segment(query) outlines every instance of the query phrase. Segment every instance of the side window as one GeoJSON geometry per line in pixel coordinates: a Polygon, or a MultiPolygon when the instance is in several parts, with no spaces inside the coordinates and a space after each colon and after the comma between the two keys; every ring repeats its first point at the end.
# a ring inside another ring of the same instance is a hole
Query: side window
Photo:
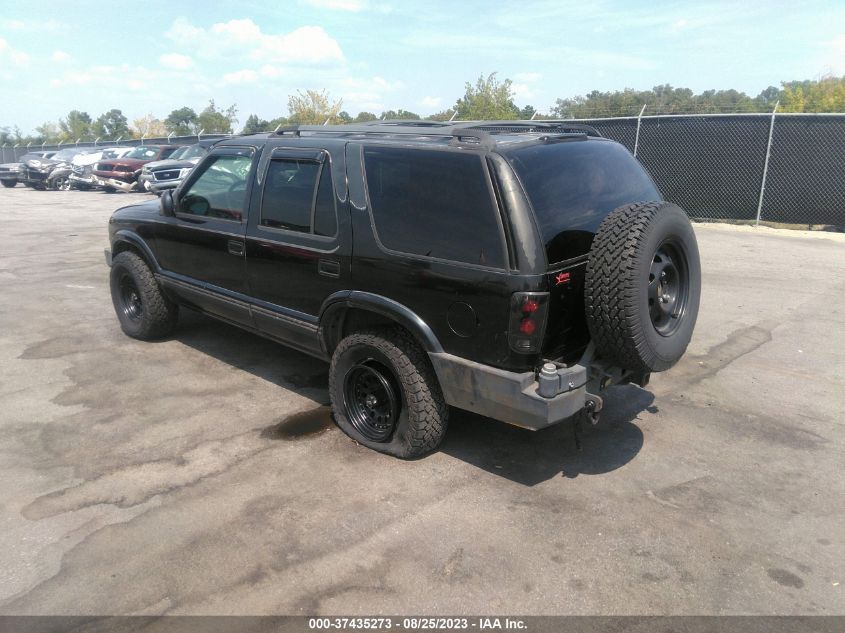
{"type": "Polygon", "coordinates": [[[504,249],[497,210],[487,184],[486,169],[479,155],[440,151],[410,150],[400,148],[370,147],[364,151],[367,186],[377,233],[385,247],[401,252],[504,269],[504,249]]]}
{"type": "Polygon", "coordinates": [[[209,217],[240,222],[243,217],[246,194],[246,182],[252,162],[253,150],[243,150],[237,152],[215,155],[201,166],[202,171],[198,177],[180,197],[178,211],[184,214],[209,217]]]}
{"type": "Polygon", "coordinates": [[[320,163],[312,160],[292,159],[274,159],[269,164],[261,203],[260,224],[265,227],[276,228],[331,237],[338,231],[330,166],[328,162],[320,163]]]}

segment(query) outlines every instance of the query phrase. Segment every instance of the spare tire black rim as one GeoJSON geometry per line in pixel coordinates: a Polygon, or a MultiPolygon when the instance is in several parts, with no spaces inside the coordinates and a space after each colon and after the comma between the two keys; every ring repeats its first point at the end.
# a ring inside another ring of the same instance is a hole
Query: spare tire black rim
{"type": "Polygon", "coordinates": [[[119,285],[119,291],[121,303],[121,309],[124,315],[129,319],[133,321],[137,321],[141,319],[143,311],[143,307],[140,294],[134,281],[129,274],[124,274],[120,276],[119,285]]]}
{"type": "Polygon", "coordinates": [[[399,399],[392,383],[390,371],[383,365],[372,359],[368,359],[351,367],[344,379],[344,403],[350,423],[360,433],[369,440],[380,442],[389,438],[394,429],[399,410],[399,399]]]}
{"type": "Polygon", "coordinates": [[[689,293],[689,273],[684,252],[680,244],[675,239],[669,239],[660,244],[653,256],[649,273],[648,296],[648,305],[651,322],[658,334],[667,337],[675,333],[684,319],[689,293]]]}

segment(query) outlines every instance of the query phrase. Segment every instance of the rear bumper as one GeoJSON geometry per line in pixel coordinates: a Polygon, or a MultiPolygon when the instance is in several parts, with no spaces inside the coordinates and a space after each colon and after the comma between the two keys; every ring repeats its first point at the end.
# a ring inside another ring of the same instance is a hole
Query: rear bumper
{"type": "Polygon", "coordinates": [[[487,366],[445,353],[429,353],[430,357],[446,400],[448,404],[527,429],[538,430],[558,423],[576,414],[585,407],[588,399],[586,385],[588,377],[588,369],[581,365],[559,369],[560,383],[565,390],[550,398],[539,396],[538,383],[533,372],[516,373],[487,366]]]}

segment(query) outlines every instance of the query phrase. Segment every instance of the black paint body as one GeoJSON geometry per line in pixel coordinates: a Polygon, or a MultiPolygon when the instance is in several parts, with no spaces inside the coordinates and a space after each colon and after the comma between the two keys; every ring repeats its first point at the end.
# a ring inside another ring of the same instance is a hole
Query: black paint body
{"type": "MultiPolygon", "coordinates": [[[[350,134],[268,135],[235,138],[218,144],[174,193],[177,207],[180,193],[187,191],[204,163],[221,152],[252,148],[254,157],[247,183],[246,213],[241,221],[163,212],[156,200],[116,210],[110,221],[110,237],[113,253],[132,248],[145,258],[163,286],[175,300],[325,359],[351,326],[392,321],[410,330],[428,352],[444,352],[493,367],[516,371],[532,370],[544,357],[576,361],[589,342],[583,311],[583,271],[593,234],[611,209],[583,203],[569,230],[564,217],[554,243],[555,262],[550,265],[547,247],[530,200],[512,164],[512,153],[523,147],[551,142],[538,135],[521,134],[497,140],[496,146],[460,144],[439,137],[350,134]],[[367,145],[387,145],[412,151],[431,150],[475,155],[481,161],[499,216],[490,220],[498,222],[507,264],[500,269],[390,251],[380,242],[371,211],[363,154],[367,145]],[[337,216],[337,236],[329,237],[261,226],[259,216],[268,163],[275,156],[314,156],[316,151],[330,165],[337,216]],[[508,339],[511,296],[526,290],[552,293],[542,352],[524,355],[511,350],[508,339]]],[[[588,143],[617,152],[617,143],[574,134],[558,141],[562,148],[588,143]]]]}

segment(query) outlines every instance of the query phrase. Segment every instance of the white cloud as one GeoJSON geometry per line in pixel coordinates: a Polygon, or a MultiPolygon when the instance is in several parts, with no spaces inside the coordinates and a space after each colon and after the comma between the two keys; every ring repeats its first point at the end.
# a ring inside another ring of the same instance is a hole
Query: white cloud
{"type": "Polygon", "coordinates": [[[255,83],[259,78],[259,74],[255,71],[250,69],[244,69],[237,71],[224,74],[223,79],[224,83],[231,84],[255,83]]]}
{"type": "Polygon", "coordinates": [[[690,24],[688,20],[684,18],[680,18],[673,22],[668,29],[670,33],[677,34],[683,31],[688,28],[690,24]]]}
{"type": "Polygon", "coordinates": [[[29,61],[29,55],[28,55],[22,51],[12,48],[8,41],[0,37],[0,59],[9,59],[13,65],[26,65],[29,61]]]}
{"type": "Polygon", "coordinates": [[[0,29],[11,31],[32,32],[56,31],[62,29],[62,24],[55,20],[51,20],[40,19],[29,22],[25,22],[17,19],[5,19],[0,21],[0,29]]]}
{"type": "Polygon", "coordinates": [[[822,62],[825,72],[830,74],[839,75],[845,73],[845,33],[823,43],[826,53],[822,62]]]}
{"type": "Polygon", "coordinates": [[[510,86],[516,99],[520,100],[533,99],[536,95],[532,87],[527,84],[515,82],[510,86]]]}
{"type": "Polygon", "coordinates": [[[287,33],[275,34],[264,33],[258,25],[250,19],[237,19],[213,24],[209,29],[194,26],[184,18],[178,18],[166,34],[169,39],[184,47],[189,48],[201,57],[212,59],[251,59],[272,63],[289,63],[314,64],[343,62],[344,57],[338,42],[320,26],[303,26],[287,33]]]}
{"type": "Polygon", "coordinates": [[[55,50],[51,56],[52,60],[58,62],[63,62],[68,61],[72,58],[67,52],[60,50],[55,50]]]}
{"type": "Polygon", "coordinates": [[[192,58],[189,56],[177,53],[167,53],[169,54],[164,54],[159,57],[159,62],[163,67],[174,70],[187,70],[193,67],[194,63],[192,58]]]}
{"type": "Polygon", "coordinates": [[[442,97],[429,96],[425,96],[420,100],[419,104],[423,107],[429,109],[435,109],[440,107],[443,101],[442,97]]]}

